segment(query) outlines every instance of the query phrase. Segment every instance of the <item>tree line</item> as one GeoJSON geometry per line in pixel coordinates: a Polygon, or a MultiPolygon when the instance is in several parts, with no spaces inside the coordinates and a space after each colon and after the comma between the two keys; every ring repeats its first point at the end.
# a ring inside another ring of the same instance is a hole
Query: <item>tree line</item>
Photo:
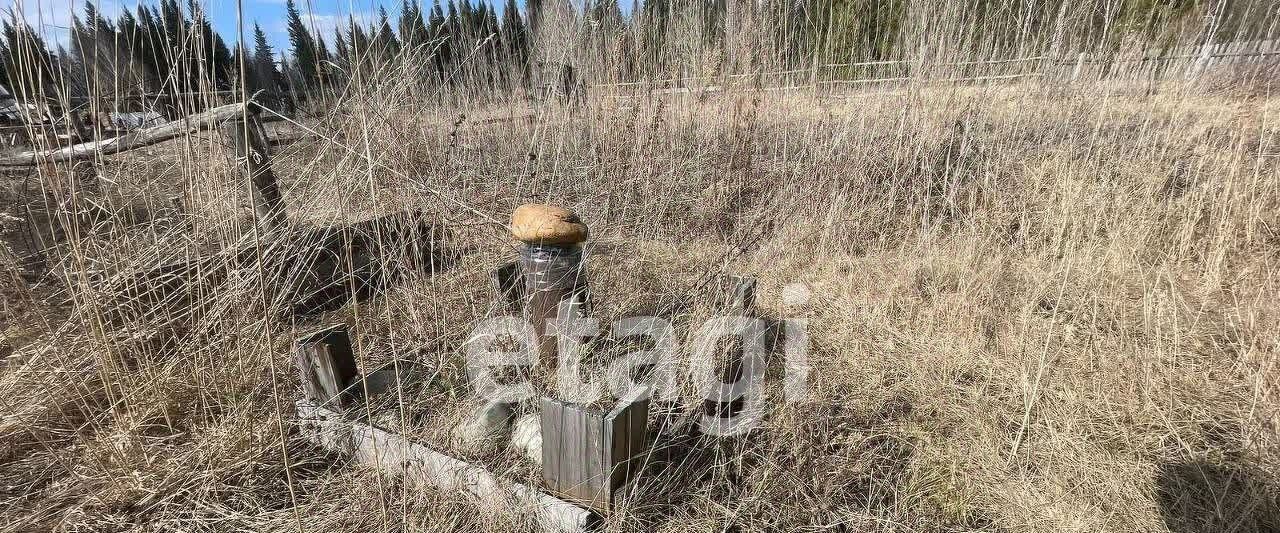
{"type": "MultiPolygon", "coordinates": [[[[515,0],[506,0],[502,14],[489,2],[449,1],[427,7],[404,0],[396,20],[383,7],[374,21],[358,21],[354,16],[328,36],[316,32],[293,0],[286,2],[285,20],[290,46],[285,50],[276,50],[258,21],[251,22],[244,48],[214,31],[207,13],[197,1],[160,0],[157,5],[139,5],[112,18],[100,14],[91,0],[73,18],[68,43],[52,46],[37,31],[11,12],[2,25],[4,42],[0,44],[0,82],[17,98],[26,100],[38,97],[73,99],[107,95],[182,94],[248,90],[279,94],[314,91],[347,81],[354,75],[372,77],[384,74],[378,68],[408,57],[430,59],[420,74],[446,80],[455,62],[466,60],[490,67],[525,64],[528,60],[528,25],[515,0]],[[461,42],[487,41],[475,57],[466,57],[470,49],[461,42]]],[[[536,17],[536,2],[531,3],[529,14],[536,17]]]]}
{"type": "Polygon", "coordinates": [[[249,24],[245,47],[215,31],[204,8],[196,1],[163,0],[105,17],[90,0],[73,20],[68,43],[52,46],[12,11],[0,29],[0,82],[21,100],[39,96],[62,99],[139,94],[178,94],[259,91],[282,98],[336,91],[351,81],[366,83],[390,77],[414,77],[433,84],[506,89],[531,86],[547,65],[570,64],[598,79],[622,81],[673,73],[707,73],[807,67],[821,62],[866,61],[905,58],[929,49],[972,57],[1010,56],[1018,53],[1089,49],[1106,52],[1134,46],[1157,47],[1206,39],[1272,38],[1278,11],[1264,0],[966,0],[954,2],[903,0],[633,0],[625,12],[617,0],[505,0],[500,7],[488,0],[403,0],[394,19],[383,6],[372,21],[349,18],[326,36],[289,0],[284,11],[289,47],[275,50],[257,20],[249,24]]]}

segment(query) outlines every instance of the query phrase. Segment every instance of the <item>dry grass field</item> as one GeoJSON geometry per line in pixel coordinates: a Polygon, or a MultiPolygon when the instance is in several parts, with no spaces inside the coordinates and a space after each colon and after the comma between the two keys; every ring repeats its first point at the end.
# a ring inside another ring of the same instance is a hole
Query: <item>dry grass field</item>
{"type": "MultiPolygon", "coordinates": [[[[410,359],[433,370],[434,381],[400,400],[390,425],[513,479],[538,483],[536,470],[506,447],[459,449],[447,434],[466,406],[460,347],[477,321],[494,313],[489,271],[516,253],[504,224],[514,206],[531,201],[569,206],[591,226],[587,264],[601,319],[666,312],[687,346],[690,327],[711,312],[702,282],[717,271],[757,276],[761,314],[808,319],[810,379],[804,401],[783,403],[776,362],[767,375],[772,406],[760,429],[734,438],[688,437],[666,440],[603,531],[1115,531],[1280,532],[1280,98],[1269,84],[1232,78],[1229,72],[1189,81],[1064,83],[1048,79],[989,84],[909,83],[891,92],[856,92],[835,100],[804,91],[677,94],[631,99],[591,97],[582,105],[504,105],[471,98],[459,106],[422,107],[405,84],[370,85],[346,96],[324,118],[301,123],[320,135],[279,148],[273,159],[292,224],[310,228],[416,208],[445,231],[446,262],[350,305],[307,316],[279,312],[287,303],[267,288],[276,273],[248,266],[198,290],[192,301],[129,305],[127,287],[101,279],[257,241],[247,193],[220,137],[211,131],[96,161],[46,166],[3,176],[0,366],[0,531],[522,531],[532,527],[516,510],[478,507],[459,494],[409,484],[354,465],[305,441],[296,427],[293,403],[300,394],[291,356],[293,339],[326,323],[348,323],[363,365],[410,359]],[[15,259],[33,251],[32,234],[49,242],[43,274],[15,259]],[[784,306],[780,289],[800,281],[813,295],[803,306],[784,306]]],[[[681,420],[702,402],[688,385],[653,416],[681,420]]]]}

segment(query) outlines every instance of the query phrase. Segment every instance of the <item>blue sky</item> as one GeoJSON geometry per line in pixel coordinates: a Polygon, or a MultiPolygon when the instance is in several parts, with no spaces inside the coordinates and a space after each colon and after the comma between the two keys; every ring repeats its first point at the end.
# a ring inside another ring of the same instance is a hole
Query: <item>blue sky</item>
{"type": "MultiPolygon", "coordinates": [[[[252,22],[256,20],[268,35],[276,50],[287,49],[288,41],[284,23],[285,0],[240,0],[239,7],[236,0],[201,0],[214,24],[215,28],[231,45],[237,38],[237,14],[242,11],[245,24],[245,41],[252,43],[252,22]]],[[[370,22],[376,20],[379,6],[384,5],[392,18],[398,15],[401,0],[296,0],[305,22],[312,23],[326,41],[331,41],[335,28],[341,23],[344,28],[348,16],[353,15],[359,20],[370,22]]],[[[73,13],[78,15],[83,13],[84,0],[0,0],[0,11],[6,18],[11,9],[48,37],[51,42],[66,44],[73,13]]],[[[113,17],[123,9],[134,10],[139,3],[154,4],[147,0],[92,0],[103,14],[113,17]]],[[[506,0],[489,0],[500,12],[506,0]]],[[[425,7],[430,8],[434,0],[419,0],[425,7]]]]}

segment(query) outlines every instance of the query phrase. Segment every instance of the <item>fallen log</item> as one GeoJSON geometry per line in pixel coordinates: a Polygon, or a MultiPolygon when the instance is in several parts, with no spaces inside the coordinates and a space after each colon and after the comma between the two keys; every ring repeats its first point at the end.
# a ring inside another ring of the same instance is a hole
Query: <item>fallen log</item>
{"type": "Polygon", "coordinates": [[[83,143],[52,150],[32,150],[0,158],[0,167],[26,167],[40,164],[91,159],[99,155],[109,155],[155,144],[187,134],[214,128],[229,120],[242,117],[249,111],[244,103],[237,103],[217,107],[176,120],[116,137],[83,143]]]}

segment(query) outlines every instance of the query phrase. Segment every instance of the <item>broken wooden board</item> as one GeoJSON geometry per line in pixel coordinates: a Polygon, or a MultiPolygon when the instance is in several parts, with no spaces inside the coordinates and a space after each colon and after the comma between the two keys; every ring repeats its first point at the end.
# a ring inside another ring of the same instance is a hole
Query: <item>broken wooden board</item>
{"type": "Polygon", "coordinates": [[[546,531],[563,532],[585,531],[598,521],[598,516],[587,510],[528,486],[500,479],[486,469],[439,452],[396,433],[384,429],[364,418],[366,411],[355,404],[366,400],[352,393],[357,390],[367,390],[371,395],[392,392],[400,376],[375,378],[382,368],[363,377],[356,375],[357,365],[344,325],[335,325],[302,337],[297,342],[298,357],[294,360],[303,377],[304,398],[296,402],[300,429],[308,440],[328,450],[353,456],[356,462],[376,468],[386,474],[400,474],[410,481],[444,490],[460,490],[471,494],[480,505],[503,509],[515,508],[527,511],[546,531]],[[315,372],[317,360],[331,372],[315,372]],[[338,382],[346,384],[339,389],[338,382]],[[340,407],[330,408],[335,403],[340,407]]]}
{"type": "Polygon", "coordinates": [[[305,398],[318,405],[332,404],[335,410],[340,410],[353,403],[353,398],[346,391],[349,385],[356,377],[358,373],[346,324],[339,324],[322,329],[304,336],[296,341],[295,362],[303,388],[305,398]]]}
{"type": "Polygon", "coordinates": [[[372,424],[346,418],[342,413],[318,406],[307,400],[299,400],[297,404],[300,427],[309,440],[326,449],[351,456],[357,463],[373,467],[388,475],[402,475],[408,481],[442,490],[466,491],[480,506],[496,509],[518,509],[532,517],[543,530],[553,532],[581,532],[590,530],[599,520],[599,516],[589,510],[526,485],[504,480],[484,468],[453,457],[372,424]]]}
{"type": "Polygon", "coordinates": [[[648,450],[647,427],[650,387],[637,388],[619,400],[618,405],[608,413],[546,397],[541,402],[541,440],[543,479],[550,491],[605,513],[614,506],[626,482],[634,477],[648,450]]]}
{"type": "Polygon", "coordinates": [[[353,300],[365,299],[394,284],[409,272],[433,273],[447,267],[454,255],[448,246],[449,237],[442,227],[427,221],[420,212],[403,212],[340,226],[332,226],[302,230],[286,242],[275,246],[281,248],[283,259],[275,273],[279,279],[291,279],[294,283],[284,289],[293,313],[305,315],[333,309],[353,300]]]}

